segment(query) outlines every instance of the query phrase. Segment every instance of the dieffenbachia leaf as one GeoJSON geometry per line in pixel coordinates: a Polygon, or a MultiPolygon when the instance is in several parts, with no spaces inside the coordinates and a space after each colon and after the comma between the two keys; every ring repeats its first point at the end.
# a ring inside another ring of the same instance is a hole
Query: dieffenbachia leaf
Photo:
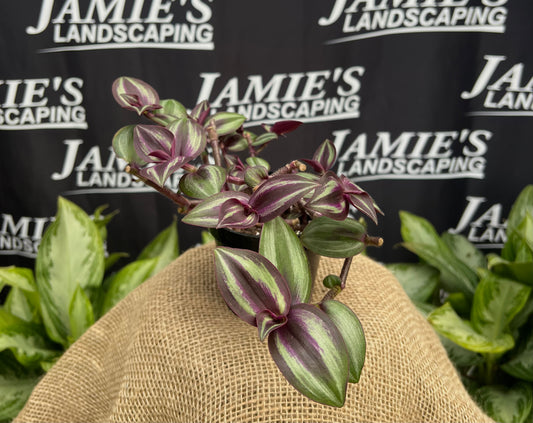
{"type": "Polygon", "coordinates": [[[39,326],[25,321],[9,313],[0,307],[0,351],[10,350],[16,358],[18,362],[25,366],[37,366],[40,361],[52,359],[58,356],[59,352],[53,348],[56,347],[43,335],[42,330],[39,326]]]}
{"type": "Polygon", "coordinates": [[[17,416],[29,397],[33,389],[40,379],[41,375],[39,371],[25,368],[14,359],[9,351],[0,352],[0,421],[9,421],[17,416]]]}
{"type": "Polygon", "coordinates": [[[311,220],[304,230],[300,238],[304,246],[315,253],[324,256],[336,258],[344,258],[353,256],[362,252],[365,248],[364,239],[366,235],[366,230],[363,225],[353,219],[349,218],[343,221],[338,221],[325,217],[321,217],[311,220]]]}
{"type": "Polygon", "coordinates": [[[280,215],[299,200],[307,193],[317,186],[316,182],[307,179],[296,174],[283,174],[274,176],[262,184],[250,197],[249,204],[260,216],[260,222],[266,222],[280,215]]]}
{"type": "Polygon", "coordinates": [[[218,112],[212,116],[206,121],[205,126],[208,127],[211,123],[215,126],[218,137],[219,136],[227,135],[232,133],[239,129],[245,121],[246,117],[242,115],[236,113],[228,112],[218,112]]]}
{"type": "Polygon", "coordinates": [[[104,266],[104,249],[98,228],[92,220],[83,210],[73,203],[61,197],[58,200],[58,209],[55,221],[50,224],[44,234],[39,248],[36,260],[36,282],[41,300],[43,319],[47,332],[52,340],[67,346],[70,333],[69,308],[72,297],[78,285],[89,291],[100,286],[103,280],[104,266]]]}
{"type": "Polygon", "coordinates": [[[366,349],[366,341],[362,326],[356,314],[346,305],[336,300],[328,300],[320,304],[320,308],[330,317],[342,336],[346,346],[350,364],[349,371],[349,383],[355,383],[359,382],[365,359],[366,349]]]}
{"type": "Polygon", "coordinates": [[[263,225],[260,241],[259,253],[273,263],[283,276],[287,282],[291,293],[292,303],[294,304],[307,302],[310,297],[312,285],[311,275],[306,254],[296,234],[290,227],[280,216],[263,225]]]}
{"type": "Polygon", "coordinates": [[[501,365],[501,369],[507,373],[519,379],[530,382],[533,382],[533,332],[530,332],[526,339],[524,341],[517,349],[513,350],[508,361],[501,365]]]}
{"type": "Polygon", "coordinates": [[[33,273],[31,269],[12,266],[6,267],[0,267],[0,283],[4,282],[3,283],[12,287],[17,287],[26,291],[32,292],[36,292],[36,287],[33,273]]]}
{"type": "Polygon", "coordinates": [[[494,339],[489,338],[483,334],[476,331],[469,322],[462,320],[453,309],[449,303],[445,303],[444,305],[436,309],[428,316],[428,320],[436,331],[462,347],[468,350],[481,353],[502,353],[511,349],[514,347],[514,338],[509,334],[505,333],[494,339]]]}
{"type": "Polygon", "coordinates": [[[155,258],[157,259],[157,263],[152,270],[150,276],[154,275],[178,257],[179,253],[179,242],[176,219],[174,219],[172,223],[158,234],[141,252],[137,258],[137,260],[142,260],[155,258]]]}
{"type": "Polygon", "coordinates": [[[523,423],[531,413],[533,406],[533,388],[524,382],[520,382],[509,388],[509,387],[498,385],[487,385],[477,389],[474,393],[474,397],[476,401],[489,416],[498,422],[523,423]]]}
{"type": "Polygon", "coordinates": [[[525,305],[531,292],[531,288],[523,284],[506,279],[500,278],[490,272],[486,271],[476,289],[471,310],[471,321],[475,329],[486,336],[490,340],[496,339],[509,331],[508,326],[511,321],[514,317],[525,305]]]}
{"type": "Polygon", "coordinates": [[[344,404],[349,373],[349,360],[347,350],[341,334],[331,319],[322,311],[316,307],[308,304],[298,304],[292,306],[287,317],[287,323],[270,333],[268,340],[269,350],[274,361],[289,383],[308,398],[323,404],[340,407],[344,404]]]}
{"type": "Polygon", "coordinates": [[[204,199],[220,192],[226,180],[227,175],[226,170],[222,167],[214,165],[203,165],[198,168],[196,172],[186,174],[180,179],[179,186],[180,190],[187,196],[197,199],[204,199]]]}
{"type": "Polygon", "coordinates": [[[17,287],[12,287],[9,292],[5,300],[4,309],[10,313],[24,320],[24,321],[38,324],[42,324],[39,296],[37,292],[30,292],[17,287]]]}
{"type": "Polygon", "coordinates": [[[137,287],[150,277],[154,272],[155,267],[159,264],[158,257],[150,257],[152,258],[139,259],[123,267],[112,279],[102,301],[102,305],[100,315],[104,314],[137,287]]]}
{"type": "MultiPolygon", "coordinates": [[[[533,185],[528,185],[520,192],[513,205],[507,219],[507,225],[506,230],[507,236],[507,240],[501,252],[503,258],[510,261],[517,261],[518,247],[516,244],[521,244],[520,237],[520,233],[524,231],[525,228],[518,229],[527,215],[533,217],[533,185]],[[518,239],[515,238],[518,234],[518,239]]],[[[528,260],[519,260],[522,261],[530,261],[528,260]]]]}
{"type": "Polygon", "coordinates": [[[72,343],[76,341],[95,321],[93,309],[90,301],[83,289],[78,285],[73,295],[69,308],[70,330],[69,342],[72,343]]]}
{"type": "Polygon", "coordinates": [[[425,219],[404,211],[400,211],[401,229],[401,233],[404,241],[403,246],[412,252],[416,254],[426,262],[435,267],[441,272],[441,280],[445,288],[450,292],[463,292],[470,298],[473,296],[478,280],[476,273],[464,263],[452,252],[448,246],[440,237],[431,223],[425,219]]]}
{"type": "Polygon", "coordinates": [[[449,232],[444,232],[441,237],[444,242],[454,254],[458,258],[476,273],[478,268],[486,268],[487,264],[487,259],[483,253],[463,235],[457,234],[453,234],[449,232]]]}
{"type": "Polygon", "coordinates": [[[252,325],[257,326],[256,318],[258,314],[266,310],[276,317],[286,316],[291,302],[291,294],[286,281],[272,263],[258,253],[248,250],[223,247],[219,247],[214,250],[215,258],[215,273],[218,285],[223,298],[233,312],[243,320],[252,325]]]}
{"type": "Polygon", "coordinates": [[[219,223],[220,217],[220,211],[223,204],[231,199],[235,199],[247,205],[249,199],[249,195],[244,193],[224,191],[218,194],[216,194],[204,200],[193,208],[182,220],[184,223],[196,226],[200,226],[206,228],[216,228],[219,223]]]}
{"type": "Polygon", "coordinates": [[[431,297],[438,285],[439,277],[439,271],[433,267],[426,264],[418,263],[393,263],[385,265],[387,269],[392,272],[402,286],[402,287],[411,300],[417,302],[425,302],[431,297]]]}
{"type": "Polygon", "coordinates": [[[513,262],[506,260],[495,254],[488,254],[488,269],[499,276],[510,279],[515,280],[528,285],[533,286],[533,261],[519,262],[513,262]]]}

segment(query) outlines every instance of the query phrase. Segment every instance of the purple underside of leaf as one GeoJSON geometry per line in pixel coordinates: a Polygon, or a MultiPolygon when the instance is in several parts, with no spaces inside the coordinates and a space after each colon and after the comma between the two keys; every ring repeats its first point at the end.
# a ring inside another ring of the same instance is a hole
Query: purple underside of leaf
{"type": "Polygon", "coordinates": [[[266,181],[254,192],[250,198],[249,205],[257,212],[260,217],[260,222],[265,222],[271,220],[280,215],[288,208],[299,200],[307,193],[317,186],[317,182],[304,179],[296,174],[290,174],[276,176],[266,181]]]}
{"type": "Polygon", "coordinates": [[[216,228],[245,228],[253,226],[257,223],[259,219],[258,215],[247,207],[247,205],[236,199],[230,199],[221,205],[219,215],[219,222],[216,228]]]}
{"type": "Polygon", "coordinates": [[[329,317],[323,312],[317,308],[308,304],[300,304],[292,306],[287,318],[287,323],[271,332],[268,340],[270,353],[281,372],[296,389],[313,400],[321,403],[339,407],[344,404],[349,372],[349,362],[346,347],[341,335],[329,317]]]}
{"type": "Polygon", "coordinates": [[[154,161],[150,154],[156,151],[165,151],[170,157],[170,154],[173,142],[173,134],[165,128],[154,125],[137,125],[134,130],[134,146],[135,150],[141,159],[149,163],[154,161]]]}
{"type": "Polygon", "coordinates": [[[288,313],[290,305],[290,292],[287,284],[279,272],[267,259],[252,251],[221,247],[217,247],[215,251],[215,273],[219,289],[223,298],[234,313],[246,322],[254,326],[258,323],[256,319],[259,313],[267,311],[276,319],[280,319],[288,313]]]}
{"type": "Polygon", "coordinates": [[[264,310],[257,314],[256,319],[256,326],[258,327],[259,337],[262,342],[273,330],[275,330],[287,323],[287,316],[277,316],[273,314],[268,310],[264,310]]]}
{"type": "Polygon", "coordinates": [[[291,120],[286,120],[288,121],[283,121],[277,122],[270,127],[270,132],[272,132],[278,135],[282,135],[293,131],[297,129],[302,123],[303,122],[291,120]]]}
{"type": "Polygon", "coordinates": [[[348,205],[344,196],[342,188],[335,180],[329,180],[323,185],[316,189],[315,193],[305,205],[306,208],[315,212],[323,216],[329,217],[336,220],[344,220],[348,214],[348,205]]]}
{"type": "Polygon", "coordinates": [[[174,134],[175,142],[175,150],[176,154],[184,155],[192,157],[196,157],[205,149],[207,141],[207,137],[203,127],[196,122],[189,119],[179,119],[172,122],[168,127],[169,131],[174,134]]]}
{"type": "Polygon", "coordinates": [[[366,194],[356,195],[352,194],[348,195],[348,201],[357,209],[372,219],[372,221],[376,224],[378,223],[376,210],[372,199],[369,195],[365,193],[366,194]]]}
{"type": "Polygon", "coordinates": [[[182,157],[178,157],[171,161],[159,163],[149,167],[140,170],[140,174],[145,177],[155,182],[161,186],[163,186],[166,181],[172,174],[178,170],[187,162],[187,158],[182,157]]]}
{"type": "Polygon", "coordinates": [[[307,164],[313,168],[316,172],[321,174],[325,172],[326,170],[322,165],[322,164],[315,160],[307,159],[299,159],[303,162],[307,164]]]}
{"type": "Polygon", "coordinates": [[[166,152],[161,150],[157,150],[149,153],[148,156],[161,161],[166,161],[170,160],[171,156],[166,152]]]}

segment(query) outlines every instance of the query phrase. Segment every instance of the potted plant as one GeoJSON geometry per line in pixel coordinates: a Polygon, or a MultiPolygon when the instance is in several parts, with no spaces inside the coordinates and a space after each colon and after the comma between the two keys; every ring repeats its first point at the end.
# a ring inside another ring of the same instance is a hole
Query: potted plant
{"type": "Polygon", "coordinates": [[[379,209],[370,195],[343,175],[337,175],[331,170],[336,160],[336,152],[332,141],[324,140],[311,159],[293,160],[276,171],[259,155],[268,144],[299,127],[300,121],[284,121],[262,126],[264,132],[258,135],[244,129],[245,117],[237,113],[221,112],[211,114],[208,102],[203,101],[188,111],[185,106],[173,99],[161,100],[155,89],[144,81],[131,77],[119,77],[113,84],[111,92],[119,105],[147,119],[147,123],[129,125],[120,129],[113,138],[113,147],[117,156],[127,162],[126,171],[175,203],[185,223],[210,229],[221,244],[227,236],[251,238],[253,242],[246,247],[219,245],[214,251],[215,271],[218,287],[227,305],[238,317],[257,328],[260,340],[267,340],[270,354],[286,379],[300,392],[315,401],[337,407],[344,405],[347,384],[359,380],[365,357],[365,339],[360,322],[352,310],[334,298],[344,288],[352,258],[369,246],[381,246],[381,238],[369,236],[364,221],[350,217],[351,211],[359,211],[376,223],[379,209]],[[330,289],[320,302],[309,304],[313,279],[307,253],[345,259],[341,274],[327,276],[322,282],[330,289]],[[175,192],[165,185],[173,173],[179,175],[179,190],[175,192]]]}
{"type": "Polygon", "coordinates": [[[440,236],[431,223],[423,218],[404,211],[400,212],[403,246],[420,257],[420,263],[395,263],[386,265],[395,275],[419,310],[423,313],[441,338],[451,360],[459,371],[465,386],[484,411],[498,422],[531,422],[533,417],[533,299],[531,292],[533,284],[533,185],[526,186],[517,198],[508,216],[506,231],[507,239],[500,253],[485,254],[463,236],[446,232],[440,236]]]}

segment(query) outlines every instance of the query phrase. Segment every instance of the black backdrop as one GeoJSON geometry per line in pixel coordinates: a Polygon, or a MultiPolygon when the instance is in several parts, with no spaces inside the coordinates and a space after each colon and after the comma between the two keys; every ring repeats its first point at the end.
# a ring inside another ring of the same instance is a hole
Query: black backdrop
{"type": "MultiPolygon", "coordinates": [[[[0,265],[31,265],[43,230],[55,213],[57,195],[65,196],[89,212],[103,204],[121,211],[109,227],[109,250],[137,254],[148,241],[171,222],[175,209],[166,199],[132,182],[109,150],[113,133],[123,125],[139,122],[133,113],[120,109],[112,99],[110,88],[114,78],[125,74],[151,82],[163,98],[176,98],[189,108],[206,97],[216,107],[242,112],[257,124],[282,119],[300,119],[306,124],[268,149],[266,157],[279,167],[292,158],[308,157],[325,138],[333,139],[339,150],[338,169],[369,191],[387,215],[370,232],[383,237],[386,245],[369,253],[381,261],[397,261],[411,257],[395,246],[400,240],[398,210],[407,210],[430,219],[439,232],[451,230],[464,235],[484,249],[498,248],[504,240],[504,219],[521,188],[533,182],[532,155],[533,103],[532,2],[525,0],[331,0],[324,1],[176,0],[20,0],[0,5],[0,265]]],[[[199,230],[179,224],[181,249],[198,243],[199,230]]]]}

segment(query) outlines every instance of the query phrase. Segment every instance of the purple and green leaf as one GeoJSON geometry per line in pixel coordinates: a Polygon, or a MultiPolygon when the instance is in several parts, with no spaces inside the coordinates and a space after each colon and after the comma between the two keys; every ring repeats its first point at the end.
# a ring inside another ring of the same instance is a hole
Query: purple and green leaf
{"type": "Polygon", "coordinates": [[[345,402],[346,390],[349,374],[349,360],[347,350],[342,336],[331,319],[322,311],[316,307],[308,304],[299,304],[291,307],[286,324],[271,332],[268,339],[269,350],[272,357],[281,372],[292,386],[309,398],[320,403],[341,408],[345,402]]]}
{"type": "MultiPolygon", "coordinates": [[[[291,301],[291,295],[286,281],[272,263],[258,253],[248,250],[223,247],[219,247],[214,250],[215,260],[215,272],[217,283],[223,298],[232,311],[243,320],[253,326],[257,326],[257,317],[267,309],[274,321],[281,319],[288,314],[291,301]]],[[[266,322],[264,313],[260,319],[261,327],[269,326],[272,322],[266,322]]],[[[261,329],[265,332],[269,330],[261,329]]]]}
{"type": "Polygon", "coordinates": [[[180,190],[187,196],[198,199],[203,199],[221,192],[223,186],[226,180],[227,173],[223,167],[212,165],[203,165],[195,172],[186,174],[180,179],[179,186],[180,190]]]}
{"type": "Polygon", "coordinates": [[[140,115],[147,111],[155,110],[161,108],[159,104],[159,97],[157,92],[152,86],[141,80],[131,77],[119,77],[112,83],[112,93],[115,100],[120,106],[126,109],[134,111],[140,115]]]}
{"type": "Polygon", "coordinates": [[[244,204],[248,203],[249,195],[244,193],[224,191],[214,195],[204,200],[193,208],[182,220],[186,224],[208,228],[216,228],[219,223],[220,217],[220,211],[223,204],[231,199],[235,199],[244,204]]]}

